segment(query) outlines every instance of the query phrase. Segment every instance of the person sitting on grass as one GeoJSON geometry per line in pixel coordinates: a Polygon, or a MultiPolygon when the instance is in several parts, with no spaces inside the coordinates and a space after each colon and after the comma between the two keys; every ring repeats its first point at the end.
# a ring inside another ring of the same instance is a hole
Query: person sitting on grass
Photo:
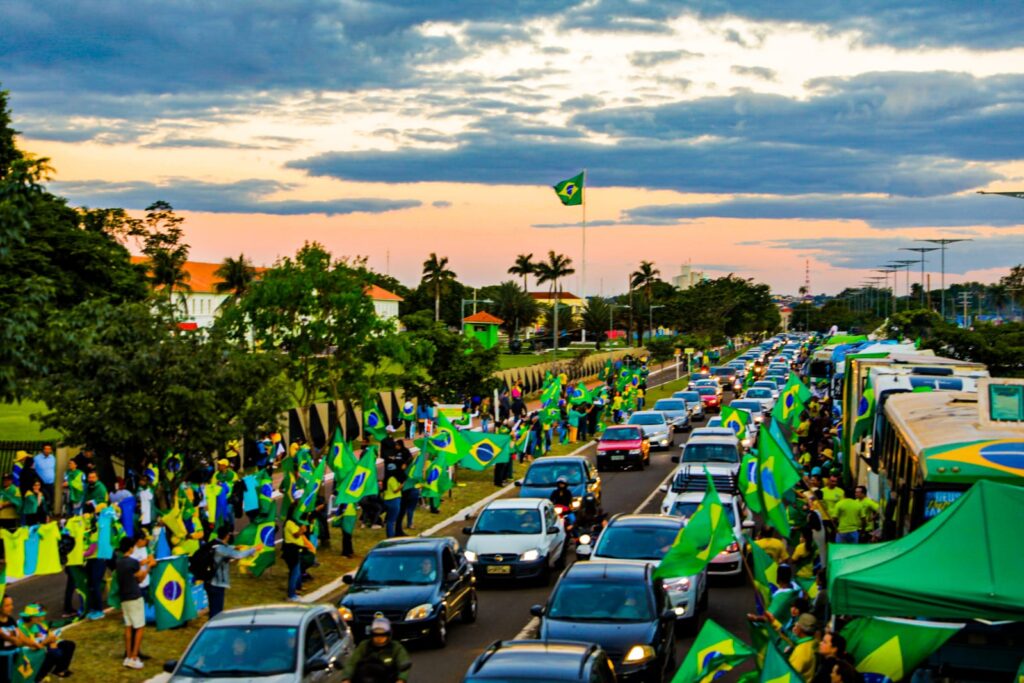
{"type": "Polygon", "coordinates": [[[52,672],[56,677],[64,678],[71,675],[70,666],[76,647],[74,641],[60,640],[60,630],[51,631],[42,618],[46,616],[45,610],[38,604],[33,603],[26,606],[20,615],[19,630],[25,641],[25,646],[32,649],[41,650],[46,649],[46,656],[37,676],[36,681],[43,681],[52,672]]]}

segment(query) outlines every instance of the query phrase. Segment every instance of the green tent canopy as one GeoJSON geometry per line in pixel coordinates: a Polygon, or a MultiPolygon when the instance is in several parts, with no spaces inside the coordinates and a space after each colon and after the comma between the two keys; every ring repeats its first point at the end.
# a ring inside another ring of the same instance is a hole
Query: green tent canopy
{"type": "Polygon", "coordinates": [[[866,545],[829,545],[828,576],[828,594],[834,613],[853,616],[890,616],[1024,621],[1024,555],[1021,550],[1020,524],[1024,517],[1024,488],[984,480],[977,483],[941,514],[903,538],[889,542],[866,545]]]}

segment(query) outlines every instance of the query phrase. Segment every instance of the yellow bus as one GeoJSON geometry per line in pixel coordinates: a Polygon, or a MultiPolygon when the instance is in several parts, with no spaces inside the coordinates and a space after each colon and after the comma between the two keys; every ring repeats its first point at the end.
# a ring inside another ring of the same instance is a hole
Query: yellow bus
{"type": "Polygon", "coordinates": [[[988,479],[1024,486],[1024,379],[984,378],[977,381],[977,393],[949,391],[899,393],[890,396],[883,407],[884,416],[874,444],[875,471],[868,474],[869,493],[874,500],[885,501],[883,534],[888,538],[905,535],[944,510],[977,480],[988,479]]]}

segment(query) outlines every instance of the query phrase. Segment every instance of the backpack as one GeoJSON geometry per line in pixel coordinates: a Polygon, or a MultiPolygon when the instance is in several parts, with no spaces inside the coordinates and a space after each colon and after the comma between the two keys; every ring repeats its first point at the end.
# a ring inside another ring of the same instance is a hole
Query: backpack
{"type": "Polygon", "coordinates": [[[216,556],[213,543],[202,543],[189,559],[189,570],[192,575],[193,579],[205,582],[211,580],[214,576],[216,572],[216,556]]]}

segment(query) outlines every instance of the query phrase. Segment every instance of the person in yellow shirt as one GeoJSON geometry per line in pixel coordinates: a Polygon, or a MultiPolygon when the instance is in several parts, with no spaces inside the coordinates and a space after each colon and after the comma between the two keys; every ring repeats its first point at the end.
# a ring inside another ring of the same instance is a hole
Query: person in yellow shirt
{"type": "Polygon", "coordinates": [[[401,528],[399,517],[400,517],[401,496],[405,479],[404,472],[394,463],[387,463],[385,470],[385,489],[381,495],[386,511],[386,538],[405,535],[401,528]]]}
{"type": "Polygon", "coordinates": [[[784,563],[789,557],[788,549],[784,540],[778,538],[775,529],[768,527],[764,527],[760,534],[760,538],[754,542],[760,547],[778,564],[784,563]]]}
{"type": "Polygon", "coordinates": [[[835,505],[835,521],[837,529],[836,543],[858,543],[860,531],[862,524],[862,507],[859,501],[853,498],[843,498],[839,499],[835,505]]]}
{"type": "Polygon", "coordinates": [[[838,501],[845,497],[845,492],[838,485],[838,476],[833,474],[829,477],[828,482],[824,488],[820,490],[820,495],[825,508],[830,518],[834,520],[836,517],[836,505],[838,501]]]}
{"type": "Polygon", "coordinates": [[[874,537],[880,510],[879,504],[868,497],[864,486],[856,486],[854,494],[856,500],[860,506],[861,522],[861,542],[869,541],[868,537],[874,537]]]}
{"type": "Polygon", "coordinates": [[[788,651],[788,661],[790,665],[803,679],[806,683],[810,683],[816,674],[818,644],[816,637],[818,630],[817,618],[812,614],[806,613],[800,615],[793,626],[794,643],[788,651]]]}
{"type": "Polygon", "coordinates": [[[643,387],[638,387],[636,391],[637,409],[639,410],[643,410],[645,405],[645,392],[643,387]]]}
{"type": "Polygon", "coordinates": [[[798,578],[813,578],[814,574],[814,558],[817,551],[813,538],[813,533],[810,527],[805,526],[800,529],[801,538],[790,556],[790,564],[793,566],[795,574],[798,578]]]}

